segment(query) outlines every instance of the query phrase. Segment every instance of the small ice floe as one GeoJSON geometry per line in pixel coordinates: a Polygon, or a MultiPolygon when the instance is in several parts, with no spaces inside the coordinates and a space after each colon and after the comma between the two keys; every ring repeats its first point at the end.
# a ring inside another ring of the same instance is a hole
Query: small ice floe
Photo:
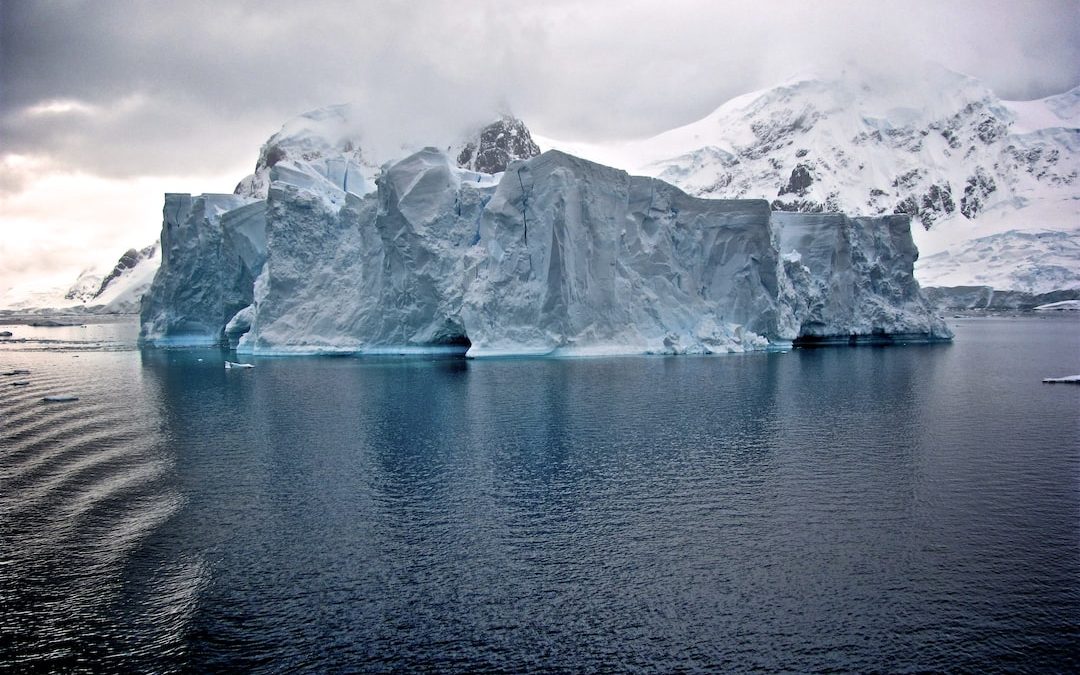
{"type": "Polygon", "coordinates": [[[1080,300],[1065,300],[1041,305],[1034,308],[1035,311],[1080,311],[1080,300]]]}
{"type": "Polygon", "coordinates": [[[247,369],[254,368],[254,364],[241,363],[237,362],[225,361],[225,369],[247,369]]]}
{"type": "Polygon", "coordinates": [[[8,331],[4,330],[6,331],[0,331],[0,338],[5,338],[12,337],[13,335],[12,331],[8,331]]]}
{"type": "Polygon", "coordinates": [[[0,375],[6,376],[25,375],[30,374],[30,370],[16,369],[0,373],[0,375]]]}
{"type": "Polygon", "coordinates": [[[52,396],[47,396],[43,397],[43,402],[66,402],[77,401],[80,399],[76,396],[70,395],[54,395],[52,396]]]}
{"type": "Polygon", "coordinates": [[[30,384],[30,382],[28,381],[16,381],[11,383],[12,386],[26,386],[30,384]]]}
{"type": "Polygon", "coordinates": [[[1067,376],[1055,378],[1045,378],[1041,381],[1044,383],[1065,383],[1080,384],[1080,375],[1073,375],[1071,376],[1067,376]]]}

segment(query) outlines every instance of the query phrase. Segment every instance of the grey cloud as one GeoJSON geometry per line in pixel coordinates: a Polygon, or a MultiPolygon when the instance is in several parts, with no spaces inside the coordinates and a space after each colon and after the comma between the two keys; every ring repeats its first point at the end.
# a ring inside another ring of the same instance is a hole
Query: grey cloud
{"type": "Polygon", "coordinates": [[[605,138],[650,134],[696,119],[732,96],[772,83],[809,64],[830,68],[850,61],[886,74],[902,73],[915,60],[929,58],[981,78],[1004,97],[1031,98],[1064,90],[1080,82],[1080,5],[1074,1],[907,3],[823,2],[720,3],[716,2],[509,3],[503,2],[194,2],[146,3],[73,0],[47,3],[7,0],[0,5],[0,121],[3,151],[47,156],[54,162],[105,176],[152,175],[213,170],[255,158],[259,144],[287,118],[314,107],[344,101],[358,101],[371,115],[364,123],[376,136],[429,138],[490,115],[503,101],[535,128],[570,139],[605,138]],[[26,108],[55,99],[75,99],[95,106],[95,114],[26,115],[26,108]]]}

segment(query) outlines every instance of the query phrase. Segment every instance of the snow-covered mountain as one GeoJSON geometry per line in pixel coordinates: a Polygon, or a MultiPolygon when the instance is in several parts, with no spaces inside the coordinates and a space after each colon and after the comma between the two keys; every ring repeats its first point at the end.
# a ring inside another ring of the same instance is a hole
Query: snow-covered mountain
{"type": "Polygon", "coordinates": [[[1021,231],[1015,230],[974,239],[921,259],[921,280],[924,285],[942,287],[980,285],[1035,294],[1043,294],[1064,289],[1080,289],[1080,227],[1072,230],[1057,231],[1044,229],[1021,231]]]}
{"type": "MultiPolygon", "coordinates": [[[[917,243],[924,255],[938,253],[966,240],[1012,230],[1047,229],[1072,232],[1080,221],[1080,87],[1039,101],[1005,102],[977,80],[928,64],[904,83],[866,79],[855,69],[830,75],[803,74],[777,86],[736,97],[697,122],[639,141],[594,145],[540,139],[542,147],[554,147],[674,183],[696,197],[765,198],[774,210],[809,212],[841,212],[870,215],[904,213],[912,215],[917,243]]],[[[951,279],[974,283],[978,266],[952,266],[951,279]]],[[[916,267],[921,280],[930,283],[942,276],[923,264],[916,267]]],[[[1039,261],[1025,258],[1016,262],[1022,268],[1039,261]]]]}
{"type": "Polygon", "coordinates": [[[96,294],[85,303],[89,307],[100,306],[101,313],[138,313],[142,297],[149,288],[161,262],[160,247],[158,243],[154,243],[139,250],[130,249],[122,255],[112,270],[105,275],[96,294]]]}
{"type": "Polygon", "coordinates": [[[15,312],[58,312],[104,314],[137,314],[142,296],[150,286],[161,261],[159,246],[156,242],[141,249],[128,249],[115,263],[93,266],[83,270],[70,286],[47,287],[43,288],[29,285],[7,289],[0,298],[0,310],[15,312]]]}

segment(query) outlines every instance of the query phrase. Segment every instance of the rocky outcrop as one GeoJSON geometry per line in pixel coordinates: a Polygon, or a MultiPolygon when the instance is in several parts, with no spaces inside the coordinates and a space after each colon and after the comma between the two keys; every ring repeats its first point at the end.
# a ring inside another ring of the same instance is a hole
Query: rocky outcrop
{"type": "Polygon", "coordinates": [[[505,171],[511,162],[530,158],[540,154],[540,149],[533,140],[529,131],[522,121],[510,116],[505,116],[483,128],[475,139],[468,141],[457,156],[457,165],[462,168],[488,174],[493,174],[505,171]]]}
{"type": "Polygon", "coordinates": [[[157,252],[158,247],[158,243],[156,242],[140,250],[130,249],[122,255],[113,269],[103,278],[97,292],[91,297],[95,298],[101,296],[108,288],[111,283],[137,267],[141,263],[154,257],[157,252]]]}

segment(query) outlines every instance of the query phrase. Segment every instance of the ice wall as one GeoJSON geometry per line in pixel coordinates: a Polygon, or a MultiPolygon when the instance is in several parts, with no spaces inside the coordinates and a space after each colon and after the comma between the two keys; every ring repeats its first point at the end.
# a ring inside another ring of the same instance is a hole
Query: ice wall
{"type": "Polygon", "coordinates": [[[851,218],[845,215],[773,212],[772,221],[785,262],[785,271],[793,286],[792,311],[799,326],[798,336],[808,341],[832,341],[864,338],[883,339],[890,337],[919,338],[949,338],[952,334],[922,293],[912,273],[918,254],[910,233],[910,218],[904,215],[851,218]]]}
{"type": "Polygon", "coordinates": [[[464,251],[472,245],[483,206],[494,189],[461,179],[462,172],[451,165],[445,154],[427,148],[387,168],[377,181],[378,191],[363,198],[350,194],[340,208],[324,201],[319,194],[294,185],[277,182],[269,190],[267,216],[268,262],[256,286],[256,311],[252,331],[240,342],[241,351],[259,353],[365,352],[454,349],[464,351],[464,330],[460,322],[464,251]]]}
{"type": "Polygon", "coordinates": [[[768,204],[759,200],[698,200],[659,180],[630,176],[624,172],[553,151],[509,168],[479,221],[478,246],[469,252],[465,278],[468,289],[462,315],[472,347],[470,355],[513,353],[617,353],[737,351],[764,344],[755,335],[779,335],[791,329],[780,322],[777,301],[778,254],[771,244],[768,204]]]}
{"type": "Polygon", "coordinates": [[[263,234],[265,203],[234,195],[210,195],[166,194],[163,212],[163,225],[161,234],[162,260],[150,289],[142,298],[140,342],[150,345],[174,345],[217,344],[222,340],[225,325],[238,311],[252,302],[253,281],[266,257],[266,246],[263,234]]]}

